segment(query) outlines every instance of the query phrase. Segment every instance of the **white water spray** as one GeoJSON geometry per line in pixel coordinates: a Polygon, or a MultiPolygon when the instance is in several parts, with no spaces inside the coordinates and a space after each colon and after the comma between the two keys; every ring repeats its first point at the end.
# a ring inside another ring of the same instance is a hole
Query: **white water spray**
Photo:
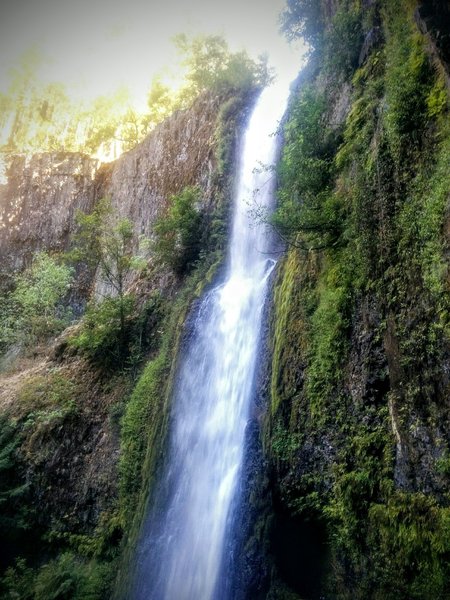
{"type": "Polygon", "coordinates": [[[262,316],[269,276],[275,262],[267,257],[269,233],[264,226],[256,225],[249,216],[249,202],[256,201],[259,206],[271,207],[273,197],[273,172],[260,167],[270,165],[275,161],[277,141],[275,132],[286,107],[289,85],[278,83],[264,90],[257,103],[247,129],[240,163],[226,281],[204,296],[197,313],[192,334],[182,358],[174,396],[168,467],[163,477],[167,490],[162,516],[151,516],[140,551],[135,597],[139,600],[208,600],[223,598],[217,584],[228,532],[230,511],[243,459],[246,426],[249,415],[262,316]]]}

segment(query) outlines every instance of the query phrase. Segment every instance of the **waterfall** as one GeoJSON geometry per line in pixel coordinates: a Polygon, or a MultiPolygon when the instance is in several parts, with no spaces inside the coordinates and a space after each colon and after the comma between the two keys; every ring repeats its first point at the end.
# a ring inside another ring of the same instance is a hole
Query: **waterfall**
{"type": "Polygon", "coordinates": [[[139,600],[225,600],[218,583],[227,537],[233,535],[229,528],[231,507],[243,461],[245,434],[251,401],[263,309],[270,275],[275,263],[269,256],[268,230],[263,226],[256,224],[249,215],[249,204],[255,201],[261,206],[270,207],[273,199],[273,172],[264,168],[275,161],[277,140],[274,134],[285,109],[289,88],[287,83],[277,83],[265,89],[257,102],[245,133],[234,203],[233,224],[225,280],[202,298],[192,325],[192,332],[181,359],[173,401],[168,462],[161,484],[164,506],[149,516],[140,545],[134,599],[139,600]]]}

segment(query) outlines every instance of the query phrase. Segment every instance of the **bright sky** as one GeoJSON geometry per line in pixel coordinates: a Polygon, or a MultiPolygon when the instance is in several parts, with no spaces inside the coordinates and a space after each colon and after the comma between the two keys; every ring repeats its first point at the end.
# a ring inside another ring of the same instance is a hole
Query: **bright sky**
{"type": "Polygon", "coordinates": [[[108,94],[122,85],[128,86],[138,107],[143,105],[153,75],[166,66],[174,63],[175,53],[170,39],[177,33],[197,34],[202,33],[224,35],[233,51],[245,48],[253,58],[266,51],[270,57],[270,62],[292,79],[300,67],[300,50],[293,51],[278,31],[279,15],[284,6],[284,0],[158,0],[29,0],[3,0],[0,9],[0,89],[5,89],[8,70],[22,53],[32,46],[36,46],[49,61],[39,70],[39,77],[46,81],[61,81],[67,85],[71,93],[87,99],[100,94],[108,94]]]}

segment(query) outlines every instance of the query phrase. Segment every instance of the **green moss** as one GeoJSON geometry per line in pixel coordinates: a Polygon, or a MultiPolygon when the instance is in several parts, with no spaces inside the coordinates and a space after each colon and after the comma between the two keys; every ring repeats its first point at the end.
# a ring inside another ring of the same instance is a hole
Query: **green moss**
{"type": "Polygon", "coordinates": [[[447,95],[445,87],[445,81],[443,77],[439,77],[430,92],[426,100],[427,107],[428,111],[428,116],[433,118],[445,113],[448,106],[449,101],[447,95]]]}
{"type": "Polygon", "coordinates": [[[291,380],[286,379],[294,373],[283,370],[286,362],[286,352],[290,349],[295,356],[297,360],[301,360],[301,352],[300,345],[303,339],[302,322],[300,318],[296,322],[298,329],[293,330],[293,313],[299,305],[298,298],[297,284],[301,271],[301,258],[296,251],[291,251],[282,267],[275,290],[275,303],[274,326],[272,359],[271,396],[271,410],[272,414],[276,413],[282,400],[281,392],[285,398],[292,398],[297,391],[295,377],[291,380]],[[285,337],[289,335],[289,341],[285,337]]]}
{"type": "Polygon", "coordinates": [[[448,560],[450,549],[450,509],[440,507],[435,499],[422,493],[411,494],[395,492],[385,504],[374,504],[370,507],[368,523],[369,532],[368,537],[372,547],[378,550],[371,557],[372,579],[379,584],[377,598],[390,598],[406,597],[427,600],[448,598],[450,567],[448,560]]]}
{"type": "Polygon", "coordinates": [[[325,404],[339,385],[342,375],[342,367],[346,358],[348,346],[347,332],[349,324],[349,305],[352,299],[351,281],[347,275],[345,261],[339,253],[332,258],[328,256],[317,284],[318,303],[315,311],[311,316],[311,322],[308,353],[308,363],[306,371],[306,391],[309,401],[311,416],[316,419],[326,417],[325,404]]]}
{"type": "Polygon", "coordinates": [[[332,556],[327,596],[343,599],[445,598],[449,595],[448,502],[449,473],[444,444],[434,437],[448,431],[448,411],[444,379],[449,333],[449,306],[446,232],[448,216],[449,162],[448,93],[427,52],[427,47],[414,22],[415,1],[385,2],[371,8],[370,25],[381,24],[383,39],[371,50],[363,65],[356,69],[344,54],[333,59],[348,66],[334,73],[326,53],[322,54],[321,73],[295,98],[287,128],[278,225],[285,223],[290,247],[282,265],[274,294],[271,408],[266,429],[265,446],[271,458],[277,498],[292,519],[316,517],[326,524],[332,556]],[[327,132],[325,127],[344,73],[353,80],[353,101],[343,131],[327,132]],[[324,177],[316,177],[324,137],[335,142],[327,146],[324,177]],[[421,458],[432,455],[435,446],[445,453],[426,467],[421,458]],[[322,93],[324,72],[331,89],[322,93]],[[334,235],[319,225],[334,223],[334,235]],[[411,491],[396,490],[399,480],[411,491]],[[426,495],[420,491],[423,486],[433,491],[426,495]]]}

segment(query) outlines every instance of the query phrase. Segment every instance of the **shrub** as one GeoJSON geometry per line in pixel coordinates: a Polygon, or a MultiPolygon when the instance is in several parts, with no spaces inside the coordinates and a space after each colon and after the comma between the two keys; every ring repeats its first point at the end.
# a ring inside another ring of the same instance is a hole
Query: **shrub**
{"type": "Polygon", "coordinates": [[[278,232],[290,242],[294,241],[298,233],[303,233],[302,242],[311,247],[322,247],[336,243],[342,227],[343,214],[339,197],[332,192],[331,187],[334,170],[332,158],[336,143],[336,136],[324,125],[326,101],[325,96],[309,87],[305,87],[296,100],[286,127],[286,139],[280,166],[281,185],[279,206],[274,213],[271,222],[278,232]]]}
{"type": "Polygon", "coordinates": [[[81,324],[80,332],[69,340],[69,345],[79,350],[92,362],[106,368],[112,368],[116,366],[129,366],[133,368],[141,361],[143,351],[153,350],[157,344],[158,332],[157,327],[165,309],[159,294],[154,293],[142,307],[137,307],[135,297],[131,294],[120,297],[105,298],[101,303],[91,303],[88,307],[81,324]]]}
{"type": "Polygon", "coordinates": [[[169,208],[166,214],[157,221],[154,228],[155,236],[154,250],[159,259],[173,270],[176,274],[181,275],[188,271],[199,257],[201,247],[202,217],[197,207],[200,197],[200,189],[196,187],[186,187],[178,194],[171,196],[169,208]]]}
{"type": "Polygon", "coordinates": [[[127,343],[129,339],[130,318],[135,304],[134,296],[123,296],[125,297],[105,298],[100,304],[91,303],[88,307],[83,319],[80,333],[69,341],[70,345],[80,350],[90,361],[106,365],[120,364],[127,353],[127,343]]]}
{"type": "Polygon", "coordinates": [[[15,278],[13,291],[2,299],[2,310],[0,318],[1,325],[0,336],[0,347],[6,348],[13,343],[17,342],[28,345],[36,342],[58,333],[67,325],[70,319],[70,311],[64,306],[63,302],[72,281],[72,269],[64,265],[58,263],[56,259],[41,251],[34,256],[31,266],[15,278]]]}

